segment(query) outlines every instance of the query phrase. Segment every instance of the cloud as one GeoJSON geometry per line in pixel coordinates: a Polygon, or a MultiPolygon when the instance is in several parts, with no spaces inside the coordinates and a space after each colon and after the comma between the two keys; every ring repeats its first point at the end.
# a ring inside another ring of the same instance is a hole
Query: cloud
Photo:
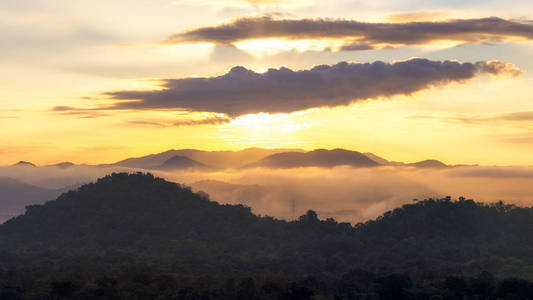
{"type": "Polygon", "coordinates": [[[498,118],[503,120],[520,121],[533,121],[533,111],[528,111],[524,112],[516,112],[499,115],[498,118]]]}
{"type": "Polygon", "coordinates": [[[231,122],[232,118],[215,116],[214,117],[210,117],[198,119],[182,119],[171,123],[167,123],[152,121],[146,121],[140,120],[130,121],[125,124],[133,125],[146,126],[163,128],[170,127],[192,126],[207,125],[216,125],[223,124],[231,122]]]}
{"type": "Polygon", "coordinates": [[[189,2],[192,3],[198,3],[202,4],[211,3],[221,3],[225,5],[229,3],[244,3],[252,5],[276,5],[289,3],[295,1],[287,0],[228,0],[193,0],[195,1],[187,0],[179,0],[174,2],[174,4],[185,3],[189,2]]]}
{"type": "Polygon", "coordinates": [[[342,51],[357,51],[368,50],[372,50],[376,49],[376,47],[368,44],[360,44],[357,43],[353,44],[348,44],[344,45],[339,49],[342,51]]]}
{"type": "Polygon", "coordinates": [[[430,21],[434,21],[437,19],[441,20],[446,19],[451,15],[451,11],[439,11],[426,11],[408,12],[391,14],[385,18],[389,22],[396,23],[415,22],[430,21]]]}
{"type": "Polygon", "coordinates": [[[234,13],[239,12],[245,12],[252,13],[257,12],[258,9],[262,10],[286,8],[291,9],[305,7],[312,5],[309,0],[175,0],[171,5],[176,5],[185,4],[189,6],[209,6],[217,8],[226,12],[234,13]]]}
{"type": "MultiPolygon", "coordinates": [[[[533,167],[488,167],[474,166],[443,169],[422,169],[399,167],[353,168],[345,166],[330,168],[303,168],[288,170],[277,170],[257,168],[251,169],[230,169],[222,171],[179,171],[167,172],[153,170],[154,174],[173,181],[191,185],[195,191],[202,190],[209,193],[213,200],[223,203],[239,203],[251,206],[254,212],[284,218],[291,218],[292,201],[296,202],[296,216],[303,214],[308,209],[315,209],[321,217],[334,217],[339,220],[353,222],[363,221],[373,218],[386,211],[411,202],[415,198],[442,197],[448,195],[455,197],[462,196],[485,202],[503,201],[530,206],[533,202],[531,195],[533,191],[533,167]]],[[[28,168],[12,166],[0,166],[0,177],[10,177],[45,188],[57,188],[89,182],[112,172],[133,172],[137,170],[123,167],[76,165],[68,168],[46,167],[28,168]]],[[[94,151],[101,151],[100,147],[93,147],[94,151]]],[[[4,212],[0,204],[0,214],[4,212]]]]}
{"type": "Polygon", "coordinates": [[[136,121],[130,121],[125,124],[130,125],[135,125],[142,126],[157,127],[162,128],[167,127],[165,124],[157,122],[149,121],[144,121],[138,120],[136,121]]]}
{"type": "Polygon", "coordinates": [[[420,119],[424,118],[429,119],[440,119],[444,121],[455,121],[472,124],[493,124],[496,122],[506,122],[510,124],[522,123],[526,124],[533,121],[533,111],[521,111],[517,112],[513,112],[497,114],[489,115],[458,116],[452,117],[423,116],[411,116],[410,119],[420,119]]]}
{"type": "Polygon", "coordinates": [[[280,4],[284,2],[288,2],[290,1],[276,0],[242,0],[240,1],[246,2],[252,4],[280,4]]]}
{"type": "Polygon", "coordinates": [[[511,76],[517,76],[521,74],[522,73],[520,69],[516,68],[513,64],[500,62],[501,61],[490,61],[477,65],[481,68],[481,72],[486,73],[493,75],[497,75],[501,74],[506,73],[511,76]]]}
{"type": "Polygon", "coordinates": [[[230,23],[211,27],[201,27],[172,35],[165,40],[166,43],[186,43],[209,42],[217,44],[226,44],[247,40],[276,38],[296,40],[309,39],[351,39],[363,44],[412,45],[421,45],[443,40],[473,43],[482,43],[488,41],[512,38],[533,39],[533,25],[529,22],[521,22],[493,17],[477,19],[458,19],[436,22],[379,23],[370,23],[339,19],[276,19],[270,16],[237,19],[230,23]]]}
{"type": "Polygon", "coordinates": [[[521,144],[528,147],[532,144],[533,144],[533,134],[529,133],[525,133],[523,134],[519,134],[507,135],[503,137],[498,138],[502,142],[514,144],[521,144]]]}
{"type": "Polygon", "coordinates": [[[61,115],[68,116],[77,116],[82,119],[89,119],[112,116],[109,114],[100,112],[93,108],[79,108],[68,106],[54,106],[50,111],[61,115]]]}
{"type": "MultiPolygon", "coordinates": [[[[26,9],[23,13],[11,11],[7,9],[0,9],[0,17],[1,21],[0,32],[1,37],[0,44],[0,61],[12,63],[42,64],[49,62],[55,62],[54,67],[57,63],[56,58],[60,57],[64,60],[68,53],[86,49],[90,47],[107,45],[124,41],[124,37],[106,30],[92,24],[86,24],[75,19],[57,14],[44,12],[36,13],[33,4],[31,9],[26,9]]],[[[1,1],[6,2],[21,2],[19,1],[1,1]]]]}
{"type": "MultiPolygon", "coordinates": [[[[253,113],[287,113],[320,107],[331,107],[347,105],[353,102],[381,97],[389,97],[397,95],[408,95],[438,85],[443,85],[454,82],[463,82],[481,73],[487,73],[493,75],[517,75],[519,70],[513,65],[497,61],[470,63],[463,63],[455,61],[433,61],[418,58],[392,63],[386,63],[379,61],[372,63],[354,63],[342,62],[335,65],[320,65],[308,70],[294,71],[288,68],[270,69],[264,73],[257,73],[243,67],[234,67],[227,74],[217,77],[174,79],[163,80],[162,89],[145,91],[125,90],[105,93],[116,102],[100,109],[112,110],[117,109],[141,110],[168,109],[222,113],[232,117],[253,113]]],[[[65,110],[69,108],[58,107],[54,110],[65,110]]]]}
{"type": "Polygon", "coordinates": [[[53,111],[57,112],[74,111],[82,111],[83,109],[73,107],[69,106],[55,106],[50,110],[53,111]]]}
{"type": "Polygon", "coordinates": [[[231,119],[226,117],[211,117],[207,118],[194,120],[181,120],[173,123],[174,126],[187,126],[208,125],[215,125],[228,123],[232,120],[231,119]]]}
{"type": "Polygon", "coordinates": [[[533,168],[529,167],[485,167],[481,166],[479,167],[472,167],[458,168],[449,172],[449,175],[457,176],[462,177],[469,177],[492,178],[517,178],[524,179],[533,178],[533,168]]]}
{"type": "Polygon", "coordinates": [[[251,206],[256,213],[271,215],[287,218],[291,218],[291,201],[296,201],[296,215],[302,214],[308,209],[314,209],[323,217],[334,217],[338,220],[356,222],[373,218],[386,211],[410,202],[414,199],[449,196],[456,197],[463,196],[485,202],[494,202],[500,200],[515,204],[532,205],[531,194],[533,190],[533,167],[459,167],[447,169],[416,169],[397,167],[382,167],[366,169],[360,169],[343,166],[332,168],[303,168],[296,170],[272,170],[259,168],[248,170],[229,170],[218,173],[172,173],[160,174],[176,181],[189,183],[195,180],[201,180],[191,184],[194,190],[202,190],[210,194],[212,199],[224,203],[240,203],[251,206]]]}

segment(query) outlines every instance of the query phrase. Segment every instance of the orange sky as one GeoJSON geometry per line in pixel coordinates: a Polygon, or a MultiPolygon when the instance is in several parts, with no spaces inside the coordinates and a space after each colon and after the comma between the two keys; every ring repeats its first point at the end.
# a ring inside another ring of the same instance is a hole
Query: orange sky
{"type": "Polygon", "coordinates": [[[378,1],[364,5],[342,0],[326,1],[162,1],[92,1],[83,3],[61,0],[57,1],[10,1],[0,4],[3,25],[0,32],[9,42],[0,42],[2,67],[0,77],[0,165],[12,164],[22,159],[42,164],[64,161],[79,163],[111,162],[127,157],[159,152],[172,148],[194,148],[207,150],[240,149],[251,147],[288,148],[343,148],[375,153],[390,160],[411,161],[433,158],[452,164],[473,163],[492,165],[533,165],[533,112],[532,94],[533,46],[530,41],[517,38],[486,42],[443,41],[412,45],[396,45],[392,48],[355,51],[338,51],[347,39],[252,39],[229,46],[206,42],[178,44],[160,43],[171,35],[196,28],[230,23],[233,19],[276,13],[277,18],[340,18],[365,22],[401,22],[497,16],[508,20],[529,19],[523,12],[533,9],[531,1],[510,1],[513,5],[485,4],[474,0],[452,4],[442,1],[421,2],[419,10],[411,10],[408,1],[378,1]],[[272,68],[288,67],[294,70],[308,69],[320,64],[332,65],[341,62],[403,61],[414,57],[421,57],[436,61],[451,60],[470,62],[497,60],[513,64],[523,72],[519,77],[479,75],[468,81],[423,89],[409,96],[397,95],[387,98],[368,99],[346,106],[312,109],[280,114],[265,113],[234,116],[230,123],[200,124],[194,122],[207,118],[227,116],[208,110],[204,113],[173,109],[140,109],[83,111],[51,111],[58,106],[92,108],[113,102],[102,93],[123,90],[149,90],[159,88],[160,79],[220,76],[235,66],[242,66],[260,73],[272,68]]]}

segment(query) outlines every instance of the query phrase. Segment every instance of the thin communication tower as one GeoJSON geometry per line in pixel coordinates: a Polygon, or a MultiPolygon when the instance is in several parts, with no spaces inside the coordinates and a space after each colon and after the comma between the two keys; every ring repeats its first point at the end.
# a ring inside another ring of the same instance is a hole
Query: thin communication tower
{"type": "Polygon", "coordinates": [[[295,220],[295,216],[296,202],[293,198],[291,201],[291,208],[292,220],[295,220]]]}

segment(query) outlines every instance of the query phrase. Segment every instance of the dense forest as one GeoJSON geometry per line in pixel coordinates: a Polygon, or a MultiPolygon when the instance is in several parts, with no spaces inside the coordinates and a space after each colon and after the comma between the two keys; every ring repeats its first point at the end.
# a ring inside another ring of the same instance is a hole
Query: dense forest
{"type": "Polygon", "coordinates": [[[499,203],[485,204],[462,198],[426,199],[389,211],[377,219],[353,225],[329,219],[322,220],[311,210],[294,221],[279,220],[271,217],[254,215],[248,207],[237,205],[221,205],[208,199],[207,195],[194,193],[187,187],[142,173],[132,174],[120,173],[110,175],[62,195],[53,201],[28,207],[25,214],[10,220],[0,226],[0,299],[533,299],[533,209],[499,203]]]}

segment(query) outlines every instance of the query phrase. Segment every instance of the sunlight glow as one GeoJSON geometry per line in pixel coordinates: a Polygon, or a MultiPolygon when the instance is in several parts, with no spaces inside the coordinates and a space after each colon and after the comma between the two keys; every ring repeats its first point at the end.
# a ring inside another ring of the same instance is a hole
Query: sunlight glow
{"type": "Polygon", "coordinates": [[[346,42],[342,40],[327,39],[317,40],[308,39],[304,40],[270,39],[259,39],[257,40],[252,40],[239,42],[235,43],[235,46],[240,49],[248,52],[257,57],[271,56],[279,53],[293,50],[298,52],[313,51],[322,51],[329,50],[336,51],[342,47],[346,42]]]}

